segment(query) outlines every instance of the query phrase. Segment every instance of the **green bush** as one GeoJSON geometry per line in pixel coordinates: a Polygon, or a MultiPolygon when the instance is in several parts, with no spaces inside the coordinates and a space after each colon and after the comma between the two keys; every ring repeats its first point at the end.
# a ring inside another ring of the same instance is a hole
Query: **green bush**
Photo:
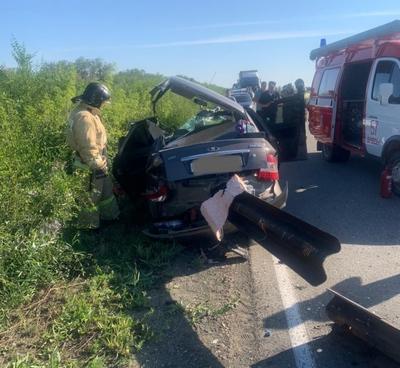
{"type": "MultiPolygon", "coordinates": [[[[115,154],[118,138],[126,134],[129,123],[153,115],[149,91],[164,79],[162,75],[146,73],[136,69],[115,73],[113,65],[99,60],[79,59],[75,62],[44,63],[34,69],[32,62],[34,55],[28,53],[23,45],[13,40],[13,54],[18,66],[14,69],[0,68],[0,314],[0,329],[8,328],[10,321],[10,311],[31,300],[41,288],[77,277],[88,277],[88,288],[67,301],[48,335],[48,341],[42,346],[51,346],[46,365],[42,365],[43,359],[39,359],[39,366],[67,366],[58,350],[57,340],[79,339],[91,333],[96,333],[92,348],[102,352],[99,356],[91,352],[93,358],[87,366],[103,366],[103,355],[125,356],[132,347],[139,349],[150,333],[143,324],[124,312],[124,308],[146,305],[146,289],[151,283],[152,270],[165,266],[176,253],[176,247],[166,248],[134,236],[121,257],[105,260],[99,267],[83,246],[79,251],[73,240],[68,241],[65,232],[79,210],[79,206],[87,197],[82,176],[69,174],[66,169],[71,153],[65,142],[65,131],[68,114],[72,107],[70,100],[73,96],[80,94],[87,83],[94,80],[104,81],[112,91],[112,104],[103,111],[109,138],[109,149],[111,156],[115,154]],[[142,274],[135,264],[147,270],[142,274]],[[133,263],[127,264],[127,256],[133,263]]],[[[156,113],[166,129],[172,129],[192,115],[198,107],[186,100],[172,94],[166,94],[156,113]]],[[[38,360],[27,355],[13,361],[11,367],[34,366],[38,360]]],[[[125,237],[114,233],[116,248],[110,254],[118,254],[125,237]]],[[[78,233],[75,239],[84,236],[78,233]]]]}

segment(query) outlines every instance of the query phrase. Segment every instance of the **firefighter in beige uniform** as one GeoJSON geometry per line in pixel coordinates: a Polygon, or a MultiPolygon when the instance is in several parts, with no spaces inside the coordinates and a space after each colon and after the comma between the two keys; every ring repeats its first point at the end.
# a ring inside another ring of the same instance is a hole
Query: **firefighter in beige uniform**
{"type": "Polygon", "coordinates": [[[71,148],[75,151],[74,161],[73,165],[75,169],[87,171],[90,175],[90,186],[89,184],[90,197],[92,202],[90,206],[82,210],[79,216],[79,225],[84,228],[98,228],[100,225],[100,220],[114,220],[118,218],[119,214],[119,210],[118,205],[112,191],[112,183],[108,174],[108,167],[106,147],[107,139],[105,128],[102,122],[100,109],[111,97],[107,87],[99,83],[90,83],[86,88],[83,94],[72,99],[72,102],[78,103],[69,116],[67,132],[67,142],[71,148]]]}

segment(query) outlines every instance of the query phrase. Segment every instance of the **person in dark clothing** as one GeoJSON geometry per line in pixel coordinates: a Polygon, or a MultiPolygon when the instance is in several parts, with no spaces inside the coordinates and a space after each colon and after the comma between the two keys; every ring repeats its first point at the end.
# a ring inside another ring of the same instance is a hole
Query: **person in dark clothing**
{"type": "Polygon", "coordinates": [[[298,137],[298,141],[297,158],[299,159],[306,160],[308,157],[306,139],[305,116],[305,107],[306,107],[304,98],[305,88],[304,81],[301,79],[297,79],[295,82],[296,92],[295,97],[296,95],[295,112],[297,117],[298,137]]]}
{"type": "Polygon", "coordinates": [[[299,133],[298,132],[298,99],[295,93],[295,91],[291,83],[282,87],[281,98],[275,102],[282,106],[282,125],[286,128],[280,131],[281,138],[284,143],[281,148],[280,155],[282,159],[286,160],[295,158],[297,154],[299,133]]]}
{"type": "Polygon", "coordinates": [[[275,123],[276,119],[277,109],[277,104],[274,102],[279,99],[279,94],[275,90],[276,83],[271,80],[268,84],[268,89],[261,94],[258,103],[261,109],[260,112],[260,116],[268,123],[275,123]]]}
{"type": "Polygon", "coordinates": [[[260,89],[256,89],[254,94],[253,101],[254,102],[256,103],[256,112],[260,114],[262,108],[259,104],[259,100],[263,92],[265,92],[267,89],[267,83],[264,81],[262,81],[260,89]]]}
{"type": "Polygon", "coordinates": [[[291,83],[282,87],[282,98],[275,102],[282,105],[282,117],[284,125],[287,127],[286,132],[287,136],[283,137],[285,142],[285,150],[280,153],[286,159],[307,159],[306,137],[305,130],[305,119],[304,82],[300,79],[295,81],[296,90],[296,94],[291,83]]]}
{"type": "Polygon", "coordinates": [[[277,104],[282,104],[282,118],[284,123],[294,123],[297,117],[296,114],[296,97],[294,89],[291,83],[282,87],[281,98],[277,100],[277,104]]]}

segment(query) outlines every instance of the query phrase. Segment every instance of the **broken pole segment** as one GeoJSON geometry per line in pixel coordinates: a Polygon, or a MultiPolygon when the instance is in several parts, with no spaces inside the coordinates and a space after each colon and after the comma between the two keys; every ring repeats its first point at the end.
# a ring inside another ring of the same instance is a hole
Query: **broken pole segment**
{"type": "Polygon", "coordinates": [[[292,215],[283,211],[248,193],[245,192],[235,197],[229,211],[235,214],[237,219],[235,225],[241,217],[249,221],[257,227],[272,240],[293,253],[298,257],[310,261],[323,262],[327,256],[339,252],[341,248],[340,242],[333,236],[307,223],[292,215]]]}
{"type": "Polygon", "coordinates": [[[348,329],[352,334],[365,341],[366,343],[379,350],[400,364],[400,330],[382,318],[355,302],[349,299],[332,289],[327,289],[335,295],[326,307],[326,312],[329,318],[335,323],[348,329]]]}

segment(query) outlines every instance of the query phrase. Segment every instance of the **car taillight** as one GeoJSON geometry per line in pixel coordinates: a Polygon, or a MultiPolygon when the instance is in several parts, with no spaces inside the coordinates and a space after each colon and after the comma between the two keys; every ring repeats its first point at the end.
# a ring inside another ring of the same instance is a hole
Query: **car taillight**
{"type": "Polygon", "coordinates": [[[168,187],[164,185],[163,185],[159,187],[157,191],[153,192],[149,192],[142,194],[146,199],[151,201],[154,202],[162,202],[166,199],[168,191],[168,187]]]}
{"type": "Polygon", "coordinates": [[[279,180],[278,162],[278,158],[274,155],[270,153],[266,155],[266,161],[267,167],[265,168],[260,168],[257,174],[258,181],[259,180],[264,181],[268,181],[279,180]]]}

